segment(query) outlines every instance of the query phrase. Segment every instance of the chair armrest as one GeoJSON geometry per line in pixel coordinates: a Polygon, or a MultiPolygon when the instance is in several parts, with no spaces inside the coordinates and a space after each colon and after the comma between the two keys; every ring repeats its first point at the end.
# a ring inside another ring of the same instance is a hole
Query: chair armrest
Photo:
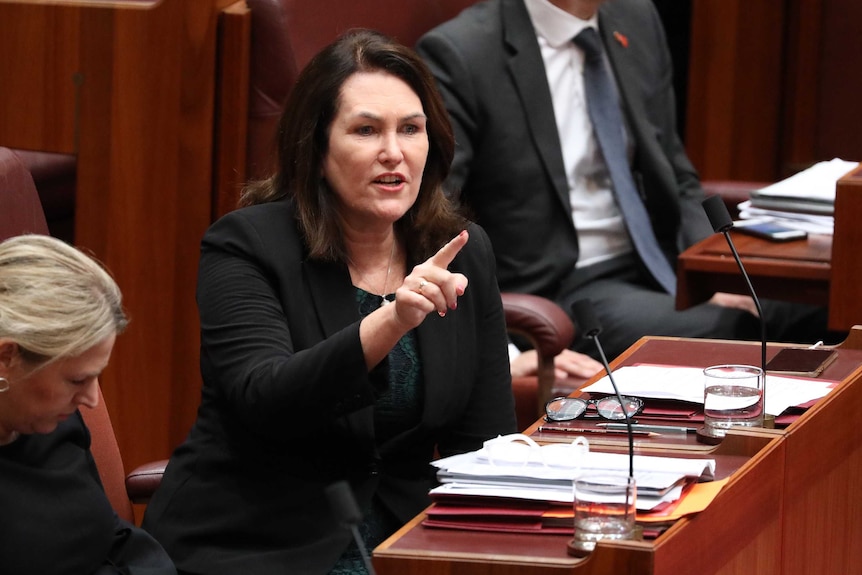
{"type": "Polygon", "coordinates": [[[719,195],[722,199],[734,220],[738,218],[739,211],[737,206],[741,203],[750,199],[752,191],[759,190],[771,184],[767,182],[741,181],[730,180],[706,180],[701,182],[704,192],[706,196],[719,195]]]}
{"type": "Polygon", "coordinates": [[[552,358],[570,345],[574,337],[574,327],[570,318],[557,304],[545,298],[527,294],[504,292],[502,298],[507,330],[512,333],[526,337],[537,351],[540,357],[548,357],[552,358]]]}
{"type": "MultiPolygon", "coordinates": [[[[534,399],[533,414],[542,414],[545,403],[552,397],[556,381],[554,367],[554,358],[571,344],[574,337],[574,326],[570,318],[557,304],[545,298],[527,294],[504,292],[502,298],[507,331],[525,337],[538,352],[538,372],[533,391],[528,390],[530,378],[522,378],[513,382],[516,396],[523,395],[523,400],[532,395],[534,399]]],[[[526,416],[531,422],[535,417],[526,416]]]]}
{"type": "Polygon", "coordinates": [[[166,467],[169,460],[166,459],[152,462],[139,466],[127,475],[125,480],[126,488],[129,497],[133,503],[140,504],[147,503],[160,484],[166,467]]]}

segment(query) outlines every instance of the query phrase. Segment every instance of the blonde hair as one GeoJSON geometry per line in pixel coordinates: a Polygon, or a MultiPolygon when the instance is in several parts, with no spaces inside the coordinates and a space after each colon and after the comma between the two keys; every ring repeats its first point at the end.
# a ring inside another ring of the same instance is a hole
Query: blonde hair
{"type": "Polygon", "coordinates": [[[0,242],[0,337],[16,342],[24,359],[34,364],[46,364],[61,358],[77,356],[114,334],[122,332],[128,323],[122,304],[122,297],[116,282],[97,261],[73,247],[55,238],[41,235],[21,235],[0,242]]]}

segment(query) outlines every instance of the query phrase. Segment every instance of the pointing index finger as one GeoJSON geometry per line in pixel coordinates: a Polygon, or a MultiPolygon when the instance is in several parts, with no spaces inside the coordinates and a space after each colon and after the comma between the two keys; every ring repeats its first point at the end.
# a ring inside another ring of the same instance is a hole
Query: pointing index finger
{"type": "Polygon", "coordinates": [[[447,269],[456,256],[466,244],[469,238],[468,232],[464,229],[461,233],[447,243],[435,254],[430,258],[430,262],[442,268],[447,269]]]}

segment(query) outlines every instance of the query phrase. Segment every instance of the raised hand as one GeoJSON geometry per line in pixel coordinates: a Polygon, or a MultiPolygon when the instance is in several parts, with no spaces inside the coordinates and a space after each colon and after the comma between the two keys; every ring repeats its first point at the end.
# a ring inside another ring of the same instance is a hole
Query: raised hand
{"type": "Polygon", "coordinates": [[[447,311],[457,309],[457,298],[464,294],[469,281],[463,274],[450,272],[447,268],[469,239],[469,233],[464,230],[440,249],[437,253],[421,264],[417,265],[405,278],[401,286],[396,290],[394,311],[399,322],[411,329],[419,325],[429,313],[435,311],[442,317],[446,315],[447,311]]]}

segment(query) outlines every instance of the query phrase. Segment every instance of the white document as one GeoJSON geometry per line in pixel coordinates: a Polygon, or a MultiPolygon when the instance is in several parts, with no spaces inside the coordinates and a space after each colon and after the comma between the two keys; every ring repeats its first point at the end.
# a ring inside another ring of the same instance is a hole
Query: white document
{"type": "MultiPolygon", "coordinates": [[[[530,464],[525,466],[509,465],[495,465],[479,459],[477,451],[436,461],[434,465],[440,468],[437,475],[441,485],[431,490],[430,494],[485,496],[568,503],[573,503],[573,479],[585,474],[596,475],[604,473],[619,475],[628,475],[628,455],[592,452],[587,454],[582,467],[573,466],[566,468],[530,464]]],[[[634,473],[637,489],[637,508],[642,511],[649,511],[663,502],[679,499],[686,483],[700,478],[713,479],[716,462],[712,459],[693,459],[634,456],[634,473]]]]}
{"type": "MultiPolygon", "coordinates": [[[[551,466],[537,458],[523,464],[513,463],[496,464],[489,460],[484,449],[438,460],[431,463],[438,468],[438,479],[442,482],[465,482],[481,485],[501,485],[570,490],[572,479],[583,474],[609,473],[627,475],[629,470],[629,458],[627,454],[592,452],[573,454],[567,462],[557,457],[551,466]]],[[[678,458],[636,455],[634,459],[635,477],[639,490],[661,492],[671,488],[687,477],[694,478],[713,479],[715,467],[715,459],[678,458]]],[[[561,443],[544,447],[561,448],[561,443]]]]}
{"type": "MultiPolygon", "coordinates": [[[[702,405],[704,401],[704,377],[702,368],[667,366],[637,365],[619,368],[613,372],[614,379],[621,394],[644,398],[681,400],[702,405]]],[[[823,397],[828,394],[833,382],[811,379],[782,376],[767,374],[766,385],[765,412],[771,415],[778,415],[790,407],[823,397]]],[[[608,377],[605,376],[593,384],[583,389],[583,391],[607,394],[615,393],[608,377]]]]}
{"type": "Polygon", "coordinates": [[[740,220],[772,221],[793,229],[804,231],[811,234],[834,235],[834,216],[819,215],[807,213],[791,212],[752,207],[750,201],[745,201],[738,205],[740,220]]]}
{"type": "MultiPolygon", "coordinates": [[[[519,486],[482,485],[471,483],[449,482],[440,485],[430,491],[430,495],[455,496],[472,496],[493,497],[534,501],[545,501],[555,503],[565,503],[572,504],[574,499],[571,485],[566,489],[555,490],[541,489],[519,486]]],[[[675,501],[681,497],[684,485],[680,484],[659,496],[653,496],[638,490],[636,500],[636,508],[640,511],[650,511],[662,503],[675,501]]]]}
{"type": "Polygon", "coordinates": [[[819,162],[807,169],[758,191],[753,195],[762,196],[770,196],[786,198],[795,198],[830,203],[834,203],[836,190],[836,183],[839,179],[858,166],[859,162],[841,160],[837,158],[830,161],[819,162]]]}

